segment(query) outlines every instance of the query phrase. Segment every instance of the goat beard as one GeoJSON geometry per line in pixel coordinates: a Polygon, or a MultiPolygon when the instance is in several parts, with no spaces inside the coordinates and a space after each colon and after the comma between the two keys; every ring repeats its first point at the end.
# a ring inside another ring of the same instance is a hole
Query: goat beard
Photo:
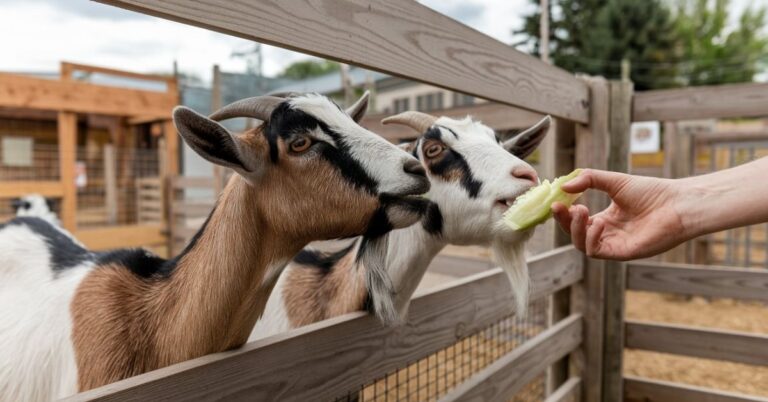
{"type": "Polygon", "coordinates": [[[510,283],[516,310],[518,316],[522,316],[526,314],[530,290],[530,280],[525,253],[525,245],[527,241],[533,234],[533,230],[522,232],[509,232],[505,230],[504,233],[499,233],[499,236],[495,236],[491,246],[495,261],[502,269],[506,273],[510,283]]]}
{"type": "Polygon", "coordinates": [[[364,237],[361,242],[362,251],[358,258],[358,269],[365,269],[365,274],[366,284],[369,294],[369,298],[373,305],[373,309],[377,317],[386,325],[396,325],[402,321],[402,316],[397,310],[395,305],[396,293],[393,283],[387,269],[387,257],[389,241],[389,236],[385,235],[374,238],[368,238],[364,237]]]}

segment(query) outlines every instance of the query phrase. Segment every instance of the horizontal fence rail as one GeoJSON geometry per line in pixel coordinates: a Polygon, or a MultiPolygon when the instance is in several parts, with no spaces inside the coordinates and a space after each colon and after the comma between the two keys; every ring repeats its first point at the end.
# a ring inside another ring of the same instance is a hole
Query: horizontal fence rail
{"type": "Polygon", "coordinates": [[[708,402],[768,402],[768,398],[744,395],[713,389],[636,377],[630,376],[626,376],[624,380],[624,397],[625,402],[676,402],[685,401],[708,402]]]}
{"type": "MultiPolygon", "coordinates": [[[[453,344],[458,340],[514,312],[507,275],[497,268],[458,281],[417,297],[412,301],[407,322],[397,327],[382,327],[374,317],[364,313],[354,313],[328,320],[249,344],[235,351],[209,355],[125,380],[71,397],[68,401],[105,401],[188,400],[193,401],[226,400],[329,400],[399,368],[404,362],[411,362],[453,344]]],[[[533,283],[532,300],[540,299],[581,281],[583,273],[583,259],[581,253],[569,246],[533,257],[528,262],[533,283]]]]}
{"type": "Polygon", "coordinates": [[[628,263],[627,280],[627,289],[716,297],[723,297],[749,300],[768,301],[768,271],[757,269],[751,269],[724,267],[714,267],[698,265],[662,263],[641,261],[628,263]]]}
{"type": "Polygon", "coordinates": [[[332,1],[288,0],[233,1],[229,0],[98,0],[104,3],[252,40],[364,67],[468,94],[583,123],[588,122],[589,96],[587,85],[565,71],[536,59],[411,0],[342,0],[332,1]]]}
{"type": "Polygon", "coordinates": [[[695,87],[689,88],[646,91],[635,93],[633,108],[632,121],[640,121],[659,120],[664,121],[740,117],[758,117],[768,115],[768,84],[760,83],[738,84],[695,87]]]}
{"type": "Polygon", "coordinates": [[[732,331],[694,328],[690,326],[640,322],[627,320],[625,325],[626,331],[626,347],[630,348],[710,359],[722,360],[740,363],[758,365],[768,365],[768,336],[732,331]]]}
{"type": "Polygon", "coordinates": [[[545,402],[575,402],[580,401],[580,391],[582,383],[581,379],[578,377],[573,377],[569,379],[548,396],[545,402]]]}
{"type": "Polygon", "coordinates": [[[537,376],[545,371],[549,366],[562,358],[575,349],[581,343],[582,337],[583,322],[581,314],[574,314],[559,322],[527,342],[522,346],[496,361],[468,380],[460,385],[440,400],[444,402],[455,401],[506,401],[537,376]]]}

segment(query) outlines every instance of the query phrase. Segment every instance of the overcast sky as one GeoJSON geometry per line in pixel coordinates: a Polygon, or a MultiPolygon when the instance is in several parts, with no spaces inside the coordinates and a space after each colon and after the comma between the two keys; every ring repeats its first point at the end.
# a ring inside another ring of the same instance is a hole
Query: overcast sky
{"type": "MultiPolygon", "coordinates": [[[[250,42],[225,35],[84,0],[0,0],[0,65],[0,71],[57,71],[59,61],[64,60],[143,72],[167,72],[171,70],[173,61],[177,60],[181,71],[194,73],[206,80],[210,79],[211,65],[218,64],[226,71],[244,71],[244,60],[231,57],[231,52],[250,48],[250,42]]],[[[521,16],[529,13],[532,7],[529,0],[423,0],[424,4],[465,23],[497,39],[508,43],[512,41],[511,29],[520,27],[521,16]]],[[[272,76],[291,62],[308,57],[302,54],[265,45],[264,52],[264,73],[272,76]]],[[[737,13],[747,4],[768,4],[768,0],[731,0],[737,13]]]]}

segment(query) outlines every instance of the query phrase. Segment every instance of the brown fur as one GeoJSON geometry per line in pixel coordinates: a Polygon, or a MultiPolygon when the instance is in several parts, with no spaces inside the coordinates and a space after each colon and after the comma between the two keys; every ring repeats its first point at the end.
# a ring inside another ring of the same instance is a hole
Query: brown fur
{"type": "MultiPolygon", "coordinates": [[[[77,360],[80,391],[87,390],[138,374],[203,355],[239,347],[246,341],[255,322],[261,315],[279,273],[289,259],[310,241],[362,234],[379,204],[375,196],[353,189],[334,168],[320,160],[294,158],[286,154],[284,144],[279,141],[280,158],[277,165],[268,165],[254,186],[238,175],[231,179],[198,242],[179,262],[169,278],[146,279],[137,276],[125,267],[113,265],[95,268],[81,283],[72,302],[73,326],[72,336],[77,360]]],[[[266,141],[258,128],[240,138],[255,157],[268,162],[266,141]]]]}
{"type": "Polygon", "coordinates": [[[344,314],[361,310],[365,302],[367,291],[365,284],[364,268],[354,263],[356,248],[353,248],[333,266],[332,270],[326,273],[318,267],[293,265],[286,271],[285,285],[283,292],[283,299],[290,323],[295,327],[303,326],[312,323],[344,314]]]}

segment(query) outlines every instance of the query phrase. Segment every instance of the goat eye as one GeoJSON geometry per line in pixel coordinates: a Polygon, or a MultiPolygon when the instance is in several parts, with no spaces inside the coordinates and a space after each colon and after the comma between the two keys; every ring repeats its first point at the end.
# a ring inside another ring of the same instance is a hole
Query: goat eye
{"type": "Polygon", "coordinates": [[[311,140],[303,136],[298,138],[291,142],[290,147],[291,152],[302,152],[307,150],[312,144],[311,140]]]}
{"type": "Polygon", "coordinates": [[[431,158],[433,158],[441,154],[445,149],[444,145],[438,144],[433,144],[429,146],[428,146],[425,152],[426,157],[431,158]]]}

